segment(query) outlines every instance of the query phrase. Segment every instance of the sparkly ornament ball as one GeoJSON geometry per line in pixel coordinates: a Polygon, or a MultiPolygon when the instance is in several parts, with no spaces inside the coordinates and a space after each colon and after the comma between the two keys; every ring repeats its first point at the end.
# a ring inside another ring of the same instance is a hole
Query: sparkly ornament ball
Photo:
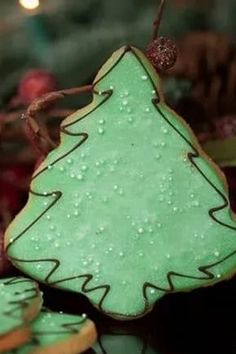
{"type": "Polygon", "coordinates": [[[159,37],[152,42],[151,42],[147,48],[147,49],[146,53],[148,58],[151,62],[158,72],[163,72],[173,67],[177,59],[178,52],[177,48],[175,44],[171,39],[163,37],[159,37]]]}

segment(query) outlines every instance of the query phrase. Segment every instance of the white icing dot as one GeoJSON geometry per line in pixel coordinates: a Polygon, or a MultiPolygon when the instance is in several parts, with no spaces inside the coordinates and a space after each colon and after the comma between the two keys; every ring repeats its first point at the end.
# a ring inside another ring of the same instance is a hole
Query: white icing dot
{"type": "Polygon", "coordinates": [[[113,188],[115,191],[118,190],[118,186],[116,185],[115,184],[113,188]]]}
{"type": "Polygon", "coordinates": [[[83,177],[80,173],[77,177],[78,180],[82,180],[83,178],[83,177]]]}
{"type": "Polygon", "coordinates": [[[193,199],[195,196],[192,192],[190,195],[190,199],[191,197],[193,199]]]}
{"type": "Polygon", "coordinates": [[[91,247],[92,248],[94,249],[96,246],[95,244],[92,244],[91,247]]]}
{"type": "Polygon", "coordinates": [[[70,176],[71,178],[75,178],[75,174],[73,173],[71,173],[70,176]]]}
{"type": "Polygon", "coordinates": [[[51,216],[50,215],[46,215],[46,217],[49,221],[51,218],[51,216]]]}
{"type": "Polygon", "coordinates": [[[119,189],[119,194],[122,195],[124,194],[123,189],[119,189]]]}
{"type": "Polygon", "coordinates": [[[203,234],[202,233],[200,237],[202,238],[200,239],[205,239],[205,235],[203,234]]]}
{"type": "Polygon", "coordinates": [[[132,110],[129,106],[127,109],[127,113],[131,113],[132,110]]]}
{"type": "Polygon", "coordinates": [[[85,157],[85,153],[81,153],[81,158],[84,158],[85,157]]]}
{"type": "Polygon", "coordinates": [[[48,202],[46,201],[42,204],[45,206],[49,205],[48,204],[48,202]]]}
{"type": "Polygon", "coordinates": [[[129,96],[129,92],[127,90],[124,92],[124,96],[127,96],[125,97],[129,96]]]}
{"type": "Polygon", "coordinates": [[[143,257],[143,252],[139,252],[139,256],[142,257],[143,257]]]}
{"type": "Polygon", "coordinates": [[[156,154],[155,157],[158,161],[160,158],[160,154],[156,154]]]}
{"type": "Polygon", "coordinates": [[[74,216],[78,216],[79,214],[78,210],[74,211],[74,216]]]}
{"type": "Polygon", "coordinates": [[[139,235],[140,234],[143,234],[144,232],[144,230],[141,226],[138,230],[139,235]]]}
{"type": "Polygon", "coordinates": [[[113,248],[111,247],[109,247],[109,251],[112,252],[113,250],[113,248]]]}
{"type": "Polygon", "coordinates": [[[156,293],[155,292],[155,289],[151,289],[150,292],[152,294],[156,293]]]}
{"type": "Polygon", "coordinates": [[[156,91],[154,90],[152,90],[152,94],[156,94],[156,91]]]}
{"type": "Polygon", "coordinates": [[[59,244],[56,240],[56,242],[54,242],[54,246],[55,248],[59,248],[59,244]]]}
{"type": "Polygon", "coordinates": [[[171,205],[172,203],[171,199],[170,201],[169,199],[167,202],[168,205],[171,205]]]}
{"type": "Polygon", "coordinates": [[[128,120],[129,123],[132,123],[133,122],[133,118],[131,117],[129,117],[128,120]]]}
{"type": "Polygon", "coordinates": [[[216,257],[219,257],[220,254],[219,251],[215,251],[214,254],[216,257]]]}
{"type": "Polygon", "coordinates": [[[71,214],[67,214],[67,217],[68,219],[71,218],[71,214]]]}
{"type": "Polygon", "coordinates": [[[164,146],[165,148],[166,144],[165,142],[161,142],[160,144],[163,148],[164,146]]]}
{"type": "Polygon", "coordinates": [[[102,135],[103,133],[104,135],[104,129],[100,127],[98,130],[98,133],[102,135]]]}
{"type": "Polygon", "coordinates": [[[101,233],[104,232],[105,229],[104,226],[101,226],[99,229],[101,233]]]}
{"type": "Polygon", "coordinates": [[[172,258],[171,257],[169,253],[166,255],[167,260],[168,259],[172,258]]]}
{"type": "Polygon", "coordinates": [[[162,131],[165,135],[166,134],[168,133],[168,129],[167,128],[163,128],[162,131]]]}
{"type": "Polygon", "coordinates": [[[40,249],[38,245],[36,245],[35,248],[36,252],[37,251],[40,249]]]}
{"type": "Polygon", "coordinates": [[[88,263],[87,261],[83,261],[83,265],[85,266],[89,264],[88,263]]]}
{"type": "Polygon", "coordinates": [[[176,207],[173,207],[173,210],[174,212],[178,211],[178,207],[174,206],[176,207]]]}
{"type": "Polygon", "coordinates": [[[123,251],[122,253],[121,251],[119,254],[120,257],[123,257],[124,255],[123,251]]]}
{"type": "Polygon", "coordinates": [[[110,88],[112,91],[114,88],[114,86],[111,85],[110,88]]]}
{"type": "Polygon", "coordinates": [[[79,202],[75,202],[74,205],[76,208],[79,207],[79,202]]]}
{"type": "Polygon", "coordinates": [[[88,318],[87,317],[87,316],[84,312],[82,315],[83,320],[84,319],[88,318]]]}
{"type": "Polygon", "coordinates": [[[124,108],[122,106],[119,108],[121,112],[122,110],[123,112],[124,108]]]}
{"type": "Polygon", "coordinates": [[[10,238],[9,242],[11,243],[15,240],[13,238],[10,238]]]}
{"type": "Polygon", "coordinates": [[[67,246],[71,246],[71,242],[69,241],[67,241],[66,244],[67,246]]]}
{"type": "Polygon", "coordinates": [[[68,158],[70,159],[67,159],[67,163],[70,164],[72,164],[72,159],[68,158]]]}
{"type": "Polygon", "coordinates": [[[153,228],[151,227],[149,227],[148,231],[150,232],[148,233],[153,233],[153,228]]]}
{"type": "Polygon", "coordinates": [[[37,264],[36,268],[38,269],[38,270],[42,268],[42,265],[41,264],[37,264]]]}
{"type": "Polygon", "coordinates": [[[105,122],[103,119],[100,119],[99,122],[99,124],[103,125],[105,122]]]}
{"type": "Polygon", "coordinates": [[[160,228],[161,228],[161,223],[157,223],[157,227],[160,228]]]}
{"type": "Polygon", "coordinates": [[[55,229],[55,225],[51,224],[53,225],[50,225],[50,230],[54,230],[55,229]]]}
{"type": "Polygon", "coordinates": [[[221,278],[222,275],[221,274],[217,274],[217,278],[221,278]]]}
{"type": "Polygon", "coordinates": [[[80,168],[84,171],[88,170],[87,169],[87,166],[85,165],[84,165],[80,168]]]}
{"type": "Polygon", "coordinates": [[[146,81],[148,79],[147,75],[142,75],[141,79],[144,81],[146,81]]]}
{"type": "Polygon", "coordinates": [[[101,171],[99,170],[97,170],[96,175],[99,176],[101,175],[101,171]]]}
{"type": "Polygon", "coordinates": [[[100,266],[100,262],[96,262],[96,266],[100,267],[98,266],[100,266]]]}
{"type": "Polygon", "coordinates": [[[152,241],[151,239],[149,243],[151,244],[149,245],[151,245],[155,244],[154,243],[153,239],[152,241]]]}
{"type": "Polygon", "coordinates": [[[54,167],[52,165],[48,165],[48,169],[50,170],[54,167]]]}
{"type": "Polygon", "coordinates": [[[147,113],[150,112],[150,108],[148,106],[145,110],[147,113]]]}
{"type": "Polygon", "coordinates": [[[128,105],[128,100],[126,99],[125,98],[122,102],[123,105],[126,106],[128,105]]]}
{"type": "Polygon", "coordinates": [[[62,166],[58,169],[62,172],[66,171],[64,170],[66,169],[62,166]]]}
{"type": "Polygon", "coordinates": [[[122,285],[126,285],[127,283],[127,281],[123,280],[122,283],[122,285]]]}

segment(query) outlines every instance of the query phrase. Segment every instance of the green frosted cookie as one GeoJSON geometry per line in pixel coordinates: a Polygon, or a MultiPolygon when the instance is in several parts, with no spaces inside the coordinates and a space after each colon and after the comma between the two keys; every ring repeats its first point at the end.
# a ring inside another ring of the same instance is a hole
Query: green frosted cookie
{"type": "Polygon", "coordinates": [[[64,120],[61,126],[61,142],[58,148],[52,151],[33,175],[28,203],[9,227],[6,237],[6,248],[8,256],[15,265],[30,276],[49,285],[85,294],[96,307],[113,317],[127,319],[138,317],[150,311],[156,301],[167,293],[188,290],[212,284],[226,277],[230,277],[236,270],[236,219],[230,209],[227,189],[224,177],[202,150],[192,132],[183,120],[165,104],[160,88],[160,80],[147,58],[139,50],[132,47],[123,47],[112,56],[99,72],[94,82],[94,93],[92,103],[64,120]]]}
{"type": "Polygon", "coordinates": [[[44,310],[32,324],[31,328],[32,334],[32,339],[24,346],[7,354],[78,354],[83,352],[89,348],[96,340],[96,330],[93,322],[84,317],[59,313],[49,312],[44,310]]]}
{"type": "Polygon", "coordinates": [[[28,341],[30,337],[29,322],[36,317],[40,310],[42,303],[42,297],[37,285],[34,281],[21,277],[13,277],[11,278],[0,279],[0,353],[11,349],[23,344],[28,341]]]}

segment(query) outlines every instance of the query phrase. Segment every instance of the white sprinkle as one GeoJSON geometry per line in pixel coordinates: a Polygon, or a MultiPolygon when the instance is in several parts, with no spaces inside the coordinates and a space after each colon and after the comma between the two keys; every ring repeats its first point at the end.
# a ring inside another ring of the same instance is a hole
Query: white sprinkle
{"type": "Polygon", "coordinates": [[[65,170],[66,169],[62,166],[59,168],[61,172],[64,172],[65,170]]]}
{"type": "Polygon", "coordinates": [[[102,118],[100,121],[99,119],[99,124],[104,124],[105,122],[102,118]]]}
{"type": "Polygon", "coordinates": [[[50,170],[54,167],[52,165],[48,165],[48,169],[50,170]]]}
{"type": "Polygon", "coordinates": [[[123,251],[122,253],[121,251],[119,254],[120,257],[123,257],[124,255],[123,251]]]}
{"type": "Polygon", "coordinates": [[[146,81],[148,78],[146,75],[142,75],[141,79],[142,77],[142,80],[146,81]]]}
{"type": "Polygon", "coordinates": [[[113,189],[116,190],[118,190],[118,186],[116,185],[114,185],[113,189]]]}
{"type": "Polygon", "coordinates": [[[128,104],[128,100],[124,99],[126,100],[123,100],[122,104],[125,106],[129,105],[128,104]]]}
{"type": "Polygon", "coordinates": [[[103,128],[99,128],[98,131],[98,133],[102,135],[103,133],[104,135],[104,129],[103,128]]]}
{"type": "Polygon", "coordinates": [[[155,289],[151,289],[150,292],[152,294],[156,293],[155,292],[155,289]]]}
{"type": "Polygon", "coordinates": [[[72,163],[72,159],[67,159],[67,163],[70,164],[72,163]]]}
{"type": "Polygon", "coordinates": [[[214,254],[216,257],[219,257],[220,253],[217,251],[215,251],[214,254]]]}
{"type": "Polygon", "coordinates": [[[82,180],[83,178],[83,177],[80,173],[77,177],[78,180],[82,180]]]}
{"type": "Polygon", "coordinates": [[[144,230],[141,226],[138,230],[139,235],[140,234],[143,234],[144,232],[144,230]]]}

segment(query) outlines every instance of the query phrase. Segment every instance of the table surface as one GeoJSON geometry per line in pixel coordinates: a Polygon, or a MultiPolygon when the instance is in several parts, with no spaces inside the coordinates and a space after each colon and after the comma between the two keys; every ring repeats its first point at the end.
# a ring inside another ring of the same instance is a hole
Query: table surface
{"type": "Polygon", "coordinates": [[[114,320],[99,313],[89,302],[84,296],[46,287],[41,287],[44,293],[44,301],[46,306],[53,310],[77,314],[86,313],[96,324],[99,334],[99,338],[93,349],[89,350],[86,354],[203,354],[236,354],[236,277],[228,281],[223,282],[212,287],[197,290],[187,293],[170,294],[161,299],[156,305],[151,313],[141,319],[123,322],[114,320]]]}

